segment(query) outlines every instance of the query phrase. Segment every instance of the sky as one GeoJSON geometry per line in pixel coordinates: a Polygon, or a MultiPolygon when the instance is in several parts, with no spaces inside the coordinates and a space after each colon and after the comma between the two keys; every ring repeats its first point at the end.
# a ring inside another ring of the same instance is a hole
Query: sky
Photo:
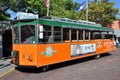
{"type": "MultiPolygon", "coordinates": [[[[120,0],[108,0],[111,2],[115,2],[115,5],[112,7],[117,8],[119,9],[119,13],[120,13],[120,0]]],[[[72,0],[75,2],[81,3],[85,1],[86,0],[72,0]]],[[[118,18],[120,18],[120,14],[119,14],[117,15],[115,16],[118,18]]],[[[89,0],[91,1],[93,0],[89,0]]]]}
{"type": "Polygon", "coordinates": [[[9,14],[10,14],[10,20],[14,20],[16,18],[16,14],[13,10],[9,9],[5,12],[9,14]]]}

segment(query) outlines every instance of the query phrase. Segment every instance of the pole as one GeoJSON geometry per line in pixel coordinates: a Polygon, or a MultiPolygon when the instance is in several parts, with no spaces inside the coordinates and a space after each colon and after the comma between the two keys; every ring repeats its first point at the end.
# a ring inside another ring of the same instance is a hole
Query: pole
{"type": "Polygon", "coordinates": [[[49,16],[49,7],[47,7],[47,16],[49,16]]]}
{"type": "Polygon", "coordinates": [[[49,16],[49,12],[50,4],[50,0],[45,0],[45,4],[47,8],[47,15],[45,16],[49,16]]]}
{"type": "Polygon", "coordinates": [[[88,21],[88,0],[86,0],[86,21],[88,21]]]}

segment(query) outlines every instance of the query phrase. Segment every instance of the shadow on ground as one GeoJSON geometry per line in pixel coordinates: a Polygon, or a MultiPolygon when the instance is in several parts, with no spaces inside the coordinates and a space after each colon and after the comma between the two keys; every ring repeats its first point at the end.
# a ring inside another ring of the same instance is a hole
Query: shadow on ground
{"type": "MultiPolygon", "coordinates": [[[[54,70],[60,68],[62,68],[68,66],[77,64],[85,62],[92,60],[96,60],[95,57],[96,56],[92,56],[84,58],[68,61],[64,62],[51,65],[49,65],[49,69],[46,71],[54,70]]],[[[26,68],[16,67],[16,70],[18,70],[22,72],[33,73],[41,73],[43,72],[42,68],[43,70],[43,67],[37,68],[27,68],[29,67],[26,68]]],[[[107,53],[99,55],[101,56],[99,59],[110,56],[113,54],[107,53]]]]}

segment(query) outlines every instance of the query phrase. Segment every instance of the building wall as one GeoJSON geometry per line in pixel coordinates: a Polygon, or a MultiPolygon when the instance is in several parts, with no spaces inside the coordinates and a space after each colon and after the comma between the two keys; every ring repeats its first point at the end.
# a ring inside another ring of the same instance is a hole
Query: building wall
{"type": "Polygon", "coordinates": [[[115,20],[111,25],[111,28],[115,30],[120,30],[120,19],[115,20]]]}
{"type": "Polygon", "coordinates": [[[115,41],[117,45],[120,45],[120,19],[116,19],[111,25],[108,26],[111,27],[114,31],[114,35],[115,33],[116,37],[115,41]]]}
{"type": "Polygon", "coordinates": [[[2,35],[4,31],[11,28],[10,22],[8,21],[0,21],[0,60],[3,56],[3,46],[2,41],[3,43],[2,39],[3,41],[2,35]]]}

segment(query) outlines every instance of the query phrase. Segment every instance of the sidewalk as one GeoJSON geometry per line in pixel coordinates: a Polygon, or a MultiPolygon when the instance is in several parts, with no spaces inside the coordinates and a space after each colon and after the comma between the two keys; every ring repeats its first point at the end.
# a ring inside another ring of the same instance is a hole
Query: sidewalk
{"type": "Polygon", "coordinates": [[[0,59],[0,78],[11,72],[15,69],[15,64],[14,66],[11,62],[11,59],[10,58],[6,58],[4,59],[0,59]]]}

